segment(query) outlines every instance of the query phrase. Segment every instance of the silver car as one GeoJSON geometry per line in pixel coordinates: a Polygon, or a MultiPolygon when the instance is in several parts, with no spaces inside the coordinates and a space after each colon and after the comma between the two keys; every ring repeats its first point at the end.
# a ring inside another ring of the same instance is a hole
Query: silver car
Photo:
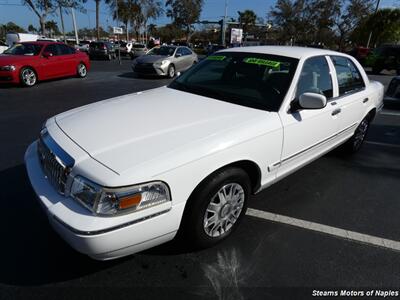
{"type": "Polygon", "coordinates": [[[167,76],[170,78],[174,77],[177,72],[185,71],[198,62],[198,57],[194,52],[187,47],[181,46],[163,46],[159,47],[156,47],[152,49],[145,55],[139,57],[134,60],[132,68],[134,72],[140,75],[152,75],[167,76]]]}

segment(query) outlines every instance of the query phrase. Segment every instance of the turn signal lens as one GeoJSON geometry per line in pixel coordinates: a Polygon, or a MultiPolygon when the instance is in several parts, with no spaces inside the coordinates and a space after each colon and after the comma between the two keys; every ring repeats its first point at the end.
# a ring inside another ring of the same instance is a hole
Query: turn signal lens
{"type": "Polygon", "coordinates": [[[136,195],[131,195],[126,197],[120,198],[119,203],[119,209],[126,209],[135,206],[139,205],[142,198],[141,194],[134,194],[136,195]]]}

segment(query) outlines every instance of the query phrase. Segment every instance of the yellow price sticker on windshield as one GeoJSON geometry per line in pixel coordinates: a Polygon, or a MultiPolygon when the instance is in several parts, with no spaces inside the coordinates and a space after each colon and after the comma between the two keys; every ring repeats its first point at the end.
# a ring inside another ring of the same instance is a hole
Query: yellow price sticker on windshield
{"type": "Polygon", "coordinates": [[[263,65],[274,68],[278,68],[280,66],[280,62],[263,59],[257,58],[245,58],[243,61],[243,62],[251,64],[263,65]]]}
{"type": "Polygon", "coordinates": [[[213,55],[214,56],[209,56],[208,55],[207,60],[212,60],[221,61],[225,59],[226,57],[227,56],[223,56],[213,55]]]}

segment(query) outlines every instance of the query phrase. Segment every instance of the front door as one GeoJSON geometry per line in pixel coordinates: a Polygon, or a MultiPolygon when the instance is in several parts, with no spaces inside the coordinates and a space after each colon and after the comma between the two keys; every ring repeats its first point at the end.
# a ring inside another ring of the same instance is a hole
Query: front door
{"type": "Polygon", "coordinates": [[[284,141],[280,164],[277,173],[278,178],[294,171],[313,159],[327,151],[336,141],[335,136],[338,131],[339,126],[336,106],[332,104],[329,100],[333,98],[333,81],[330,73],[331,69],[325,56],[318,56],[307,59],[303,65],[301,74],[297,84],[296,94],[294,101],[298,100],[299,96],[306,92],[318,93],[324,95],[328,101],[326,107],[319,109],[297,109],[286,112],[281,112],[280,115],[284,130],[284,141]]]}
{"type": "Polygon", "coordinates": [[[60,70],[59,49],[58,50],[57,44],[49,44],[51,45],[47,45],[43,51],[43,53],[47,53],[51,55],[46,57],[42,56],[41,58],[41,62],[40,67],[44,78],[40,78],[43,79],[47,79],[54,78],[60,75],[61,71],[60,70]]]}

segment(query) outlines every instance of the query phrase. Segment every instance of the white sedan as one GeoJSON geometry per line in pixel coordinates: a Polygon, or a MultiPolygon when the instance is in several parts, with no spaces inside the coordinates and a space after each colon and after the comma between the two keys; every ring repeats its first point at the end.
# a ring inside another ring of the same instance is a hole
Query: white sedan
{"type": "Polygon", "coordinates": [[[369,80],[360,64],[350,56],[341,53],[318,49],[292,47],[267,46],[227,49],[210,56],[177,78],[168,86],[115,98],[71,110],[46,120],[38,140],[27,148],[25,159],[30,181],[55,230],[76,250],[99,260],[113,259],[140,251],[171,240],[180,232],[197,247],[208,247],[228,237],[238,225],[245,213],[250,196],[267,187],[340,145],[344,151],[352,153],[360,148],[372,119],[381,107],[384,89],[382,84],[369,80]]]}

